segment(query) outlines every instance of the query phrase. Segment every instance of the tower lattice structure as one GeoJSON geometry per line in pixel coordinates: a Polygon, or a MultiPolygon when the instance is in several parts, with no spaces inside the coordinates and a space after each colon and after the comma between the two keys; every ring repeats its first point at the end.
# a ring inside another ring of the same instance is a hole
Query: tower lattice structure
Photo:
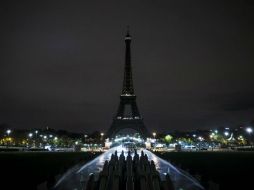
{"type": "Polygon", "coordinates": [[[110,137],[114,137],[120,130],[125,129],[132,129],[140,133],[143,137],[147,137],[148,135],[148,131],[145,126],[142,118],[139,112],[136,101],[136,96],[134,93],[133,80],[132,76],[131,55],[131,37],[128,31],[125,37],[125,43],[126,47],[125,52],[125,58],[124,77],[123,84],[122,93],[120,96],[120,103],[118,107],[117,113],[114,117],[111,126],[108,131],[107,136],[110,137]]]}

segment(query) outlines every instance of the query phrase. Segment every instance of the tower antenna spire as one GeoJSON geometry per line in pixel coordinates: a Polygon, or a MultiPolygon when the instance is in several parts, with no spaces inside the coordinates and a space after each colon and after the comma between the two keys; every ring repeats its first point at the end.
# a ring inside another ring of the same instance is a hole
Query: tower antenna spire
{"type": "Polygon", "coordinates": [[[122,90],[122,94],[129,94],[134,95],[134,90],[132,76],[131,56],[131,50],[130,46],[131,42],[131,37],[129,33],[129,25],[127,28],[127,33],[125,37],[126,50],[125,51],[125,60],[124,75],[123,86],[122,90]]]}
{"type": "Polygon", "coordinates": [[[129,35],[130,31],[130,27],[131,26],[127,25],[127,35],[129,35]]]}

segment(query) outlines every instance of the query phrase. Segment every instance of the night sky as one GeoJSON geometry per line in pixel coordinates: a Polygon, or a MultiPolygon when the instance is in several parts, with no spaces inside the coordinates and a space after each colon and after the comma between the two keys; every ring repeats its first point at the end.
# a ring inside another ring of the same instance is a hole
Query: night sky
{"type": "Polygon", "coordinates": [[[250,1],[177,1],[156,1],[152,0],[140,1],[95,1],[47,1],[13,1],[0,5],[1,24],[0,37],[0,124],[7,124],[14,128],[38,128],[47,126],[57,129],[64,129],[75,132],[91,132],[95,130],[106,131],[112,122],[112,118],[116,113],[122,86],[125,48],[124,38],[128,24],[132,37],[132,59],[134,86],[139,109],[149,130],[161,132],[176,130],[185,130],[215,128],[221,126],[230,127],[243,123],[247,123],[254,119],[254,3],[250,1]]]}

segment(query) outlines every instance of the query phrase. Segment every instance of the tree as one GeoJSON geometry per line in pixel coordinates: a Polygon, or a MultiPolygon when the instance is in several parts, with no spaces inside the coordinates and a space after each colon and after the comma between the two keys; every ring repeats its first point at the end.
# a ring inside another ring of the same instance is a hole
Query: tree
{"type": "Polygon", "coordinates": [[[166,135],[164,138],[164,140],[167,145],[172,141],[173,137],[170,135],[166,135]]]}

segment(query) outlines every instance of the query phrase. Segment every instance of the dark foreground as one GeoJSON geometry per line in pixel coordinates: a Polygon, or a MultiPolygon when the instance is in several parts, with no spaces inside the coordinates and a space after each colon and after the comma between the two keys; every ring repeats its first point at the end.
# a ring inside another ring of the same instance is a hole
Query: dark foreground
{"type": "MultiPolygon", "coordinates": [[[[198,174],[201,175],[201,184],[206,187],[208,186],[208,181],[211,180],[216,183],[219,184],[220,190],[235,189],[253,189],[254,158],[254,152],[171,152],[169,153],[157,153],[157,155],[166,160],[170,161],[185,170],[189,170],[190,174],[194,175],[198,174]]],[[[37,185],[47,180],[53,184],[54,182],[54,176],[65,173],[64,172],[69,168],[76,164],[80,163],[82,165],[97,156],[98,154],[78,152],[61,152],[57,153],[47,152],[12,152],[10,153],[0,153],[1,172],[0,189],[36,189],[37,185]]]]}
{"type": "Polygon", "coordinates": [[[0,153],[1,173],[1,178],[0,189],[10,189],[8,190],[17,189],[24,189],[28,190],[32,189],[36,189],[37,185],[46,181],[48,181],[49,186],[55,183],[55,176],[60,175],[67,171],[71,167],[79,163],[83,164],[87,162],[96,157],[99,153],[70,152],[10,152],[8,153],[0,153]]]}
{"type": "Polygon", "coordinates": [[[136,152],[131,151],[123,146],[118,146],[108,150],[89,163],[81,167],[75,168],[70,172],[62,177],[56,185],[56,190],[82,190],[86,187],[91,186],[87,190],[105,189],[110,190],[117,189],[124,190],[133,187],[137,190],[163,190],[173,190],[166,187],[170,187],[170,180],[176,189],[174,190],[197,190],[204,189],[195,179],[181,172],[169,163],[163,160],[151,152],[147,150],[138,149],[136,152]],[[91,178],[91,173],[92,172],[94,177],[91,178]]]}
{"type": "Polygon", "coordinates": [[[189,171],[191,175],[199,174],[201,177],[201,183],[206,189],[210,180],[219,185],[219,190],[236,189],[241,189],[241,190],[254,188],[253,184],[254,180],[253,174],[254,172],[254,152],[168,152],[166,153],[156,153],[157,155],[166,160],[179,166],[183,169],[189,171]]]}

